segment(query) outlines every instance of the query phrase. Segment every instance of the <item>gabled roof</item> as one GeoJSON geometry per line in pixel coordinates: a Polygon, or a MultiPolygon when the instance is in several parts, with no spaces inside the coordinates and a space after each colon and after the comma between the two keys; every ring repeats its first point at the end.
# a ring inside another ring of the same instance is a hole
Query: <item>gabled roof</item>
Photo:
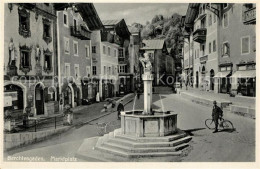
{"type": "Polygon", "coordinates": [[[78,11],[81,15],[83,19],[87,24],[90,30],[98,30],[103,28],[103,25],[99,17],[93,4],[94,3],[76,3],[75,5],[78,11]]]}
{"type": "Polygon", "coordinates": [[[187,10],[185,20],[184,22],[185,26],[189,27],[193,27],[194,21],[198,13],[198,8],[199,10],[200,3],[190,3],[187,10]]]}
{"type": "Polygon", "coordinates": [[[156,39],[152,40],[143,40],[142,42],[145,46],[144,45],[141,49],[145,50],[154,49],[163,49],[164,43],[165,41],[162,39],[156,39]]]}
{"type": "Polygon", "coordinates": [[[111,29],[115,30],[116,34],[121,37],[129,39],[131,33],[129,32],[128,27],[126,24],[125,20],[123,19],[119,20],[103,20],[102,23],[104,25],[105,29],[111,29]]]}
{"type": "Polygon", "coordinates": [[[107,25],[113,25],[113,26],[119,23],[121,20],[102,20],[103,25],[109,26],[107,25]]]}

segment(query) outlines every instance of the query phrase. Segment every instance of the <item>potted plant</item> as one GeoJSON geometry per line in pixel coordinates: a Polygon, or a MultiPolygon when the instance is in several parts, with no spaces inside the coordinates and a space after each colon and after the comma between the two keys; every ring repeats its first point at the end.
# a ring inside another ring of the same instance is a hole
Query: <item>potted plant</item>
{"type": "Polygon", "coordinates": [[[14,126],[15,128],[15,119],[12,117],[11,112],[10,110],[6,110],[4,116],[4,130],[8,132],[13,132],[15,131],[14,126]]]}
{"type": "Polygon", "coordinates": [[[67,104],[66,106],[65,104],[65,109],[63,113],[64,118],[63,125],[72,125],[73,123],[73,111],[71,110],[71,106],[67,104]]]}

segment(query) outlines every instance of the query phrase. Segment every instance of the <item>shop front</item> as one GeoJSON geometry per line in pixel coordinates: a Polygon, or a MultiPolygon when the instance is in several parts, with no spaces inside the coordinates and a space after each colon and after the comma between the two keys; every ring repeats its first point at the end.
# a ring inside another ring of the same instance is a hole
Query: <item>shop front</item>
{"type": "Polygon", "coordinates": [[[255,97],[256,95],[256,70],[238,70],[231,76],[232,78],[232,84],[234,80],[234,83],[233,88],[236,90],[238,95],[247,96],[255,97]]]}
{"type": "Polygon", "coordinates": [[[222,72],[218,72],[214,77],[216,82],[217,88],[218,89],[217,92],[220,93],[229,93],[231,90],[231,83],[230,79],[231,71],[220,71],[222,72]]]}

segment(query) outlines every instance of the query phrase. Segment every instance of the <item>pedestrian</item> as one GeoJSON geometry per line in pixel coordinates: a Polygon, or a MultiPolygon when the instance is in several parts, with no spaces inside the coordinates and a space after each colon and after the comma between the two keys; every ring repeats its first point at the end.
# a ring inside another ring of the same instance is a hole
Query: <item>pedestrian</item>
{"type": "Polygon", "coordinates": [[[117,107],[117,109],[118,115],[117,113],[118,119],[120,119],[121,111],[124,111],[124,104],[123,106],[122,101],[121,99],[117,107]]]}
{"type": "Polygon", "coordinates": [[[139,87],[137,90],[137,96],[138,100],[140,98],[140,94],[141,92],[139,87]]]}
{"type": "Polygon", "coordinates": [[[213,133],[219,132],[218,131],[218,119],[221,119],[223,115],[223,113],[222,109],[218,106],[217,107],[217,102],[215,101],[213,101],[212,117],[212,118],[215,124],[215,129],[213,133]]]}
{"type": "Polygon", "coordinates": [[[99,92],[97,92],[96,97],[96,102],[99,103],[100,101],[99,92]]]}

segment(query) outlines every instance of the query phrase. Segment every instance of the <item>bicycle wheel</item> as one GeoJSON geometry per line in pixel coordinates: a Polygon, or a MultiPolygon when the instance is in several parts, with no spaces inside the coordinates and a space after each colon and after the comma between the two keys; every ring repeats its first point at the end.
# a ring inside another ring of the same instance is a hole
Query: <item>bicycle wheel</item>
{"type": "Polygon", "coordinates": [[[222,123],[222,127],[223,129],[234,130],[234,128],[232,122],[231,122],[228,120],[224,120],[222,123]]]}
{"type": "Polygon", "coordinates": [[[213,120],[211,119],[206,119],[205,122],[206,127],[209,129],[215,129],[215,125],[213,120]]]}

